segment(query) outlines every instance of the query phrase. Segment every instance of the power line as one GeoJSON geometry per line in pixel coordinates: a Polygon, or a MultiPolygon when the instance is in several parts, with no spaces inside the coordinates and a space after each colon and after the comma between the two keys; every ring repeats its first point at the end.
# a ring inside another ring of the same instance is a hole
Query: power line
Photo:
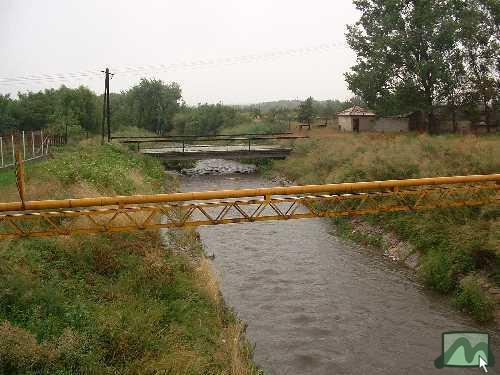
{"type": "MultiPolygon", "coordinates": [[[[112,67],[116,74],[123,75],[132,75],[157,72],[190,69],[200,69],[214,66],[225,65],[225,66],[274,60],[292,56],[299,56],[317,53],[327,52],[336,48],[347,48],[346,42],[334,42],[318,45],[292,49],[278,50],[262,53],[215,59],[209,59],[197,60],[172,64],[164,64],[140,66],[112,67]]],[[[20,85],[29,84],[35,82],[47,82],[52,83],[65,82],[73,80],[90,79],[100,78],[101,74],[100,70],[87,70],[82,72],[49,74],[27,75],[12,77],[0,78],[0,85],[20,85]]]]}

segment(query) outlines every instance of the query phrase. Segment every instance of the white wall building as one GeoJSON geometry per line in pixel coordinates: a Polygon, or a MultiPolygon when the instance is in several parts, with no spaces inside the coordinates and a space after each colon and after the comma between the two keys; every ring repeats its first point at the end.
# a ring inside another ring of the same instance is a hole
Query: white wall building
{"type": "Polygon", "coordinates": [[[377,117],[375,113],[365,108],[359,106],[355,106],[338,113],[338,121],[341,131],[362,132],[408,132],[410,129],[410,122],[408,116],[377,117]]]}

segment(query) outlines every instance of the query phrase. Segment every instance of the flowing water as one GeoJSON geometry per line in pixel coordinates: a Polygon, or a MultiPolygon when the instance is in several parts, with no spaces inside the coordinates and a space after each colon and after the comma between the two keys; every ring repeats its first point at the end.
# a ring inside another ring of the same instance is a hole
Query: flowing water
{"type": "MultiPolygon", "coordinates": [[[[441,354],[441,332],[463,330],[476,331],[481,329],[449,306],[449,302],[425,292],[409,271],[390,262],[378,252],[342,240],[335,236],[333,227],[326,218],[283,221],[201,227],[199,231],[207,254],[215,254],[214,265],[220,279],[222,293],[228,305],[234,308],[241,319],[248,323],[247,335],[255,348],[255,362],[268,374],[384,374],[479,373],[479,369],[434,368],[434,360],[441,354]]],[[[181,178],[182,191],[195,191],[272,186],[269,182],[255,174],[232,174],[220,175],[211,165],[217,175],[187,176],[181,178]]],[[[492,332],[492,339],[497,345],[493,350],[498,363],[500,357],[498,333],[492,332]]],[[[225,162],[215,161],[211,164],[223,166],[225,162]]]]}

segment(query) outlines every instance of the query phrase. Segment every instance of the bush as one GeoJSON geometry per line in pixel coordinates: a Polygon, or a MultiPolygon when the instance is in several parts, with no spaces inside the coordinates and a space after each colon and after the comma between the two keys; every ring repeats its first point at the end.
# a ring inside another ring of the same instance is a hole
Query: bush
{"type": "Polygon", "coordinates": [[[420,267],[419,271],[426,285],[433,289],[442,293],[448,293],[455,287],[452,275],[452,270],[451,263],[447,254],[437,249],[433,249],[425,254],[420,267]]]}
{"type": "Polygon", "coordinates": [[[455,300],[455,304],[469,313],[477,320],[481,322],[486,322],[490,321],[494,318],[495,304],[493,300],[489,297],[486,294],[481,287],[481,278],[475,274],[471,274],[462,279],[459,285],[459,288],[455,300]]]}

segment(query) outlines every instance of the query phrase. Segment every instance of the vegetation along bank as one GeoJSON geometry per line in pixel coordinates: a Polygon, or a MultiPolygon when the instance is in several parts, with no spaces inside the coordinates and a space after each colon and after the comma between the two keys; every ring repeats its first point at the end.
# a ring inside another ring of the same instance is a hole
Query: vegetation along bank
{"type": "MultiPolygon", "coordinates": [[[[0,373],[41,374],[99,373],[104,374],[164,373],[169,374],[249,374],[257,373],[251,361],[251,351],[244,337],[244,326],[225,307],[196,233],[188,230],[164,233],[156,232],[5,240],[0,243],[0,373]]],[[[55,152],[52,158],[39,163],[26,165],[28,199],[50,199],[117,194],[154,193],[164,190],[165,175],[161,164],[155,160],[140,156],[114,145],[98,146],[91,140],[55,152]]],[[[0,190],[4,201],[18,200],[13,170],[0,171],[0,190]]],[[[167,178],[166,189],[175,189],[175,180],[167,178]]]]}
{"type": "MultiPolygon", "coordinates": [[[[423,281],[430,289],[452,297],[453,302],[458,308],[467,312],[480,322],[500,321],[500,206],[490,206],[438,209],[408,213],[386,213],[354,219],[341,218],[333,220],[341,235],[366,243],[383,247],[386,251],[404,242],[407,246],[399,254],[387,253],[415,268],[423,281]]],[[[441,176],[497,173],[500,169],[500,139],[498,135],[486,137],[467,136],[463,137],[454,136],[402,135],[393,136],[369,134],[339,134],[332,138],[296,142],[294,153],[286,160],[273,163],[270,173],[281,174],[299,184],[332,183],[441,176]]]]}

